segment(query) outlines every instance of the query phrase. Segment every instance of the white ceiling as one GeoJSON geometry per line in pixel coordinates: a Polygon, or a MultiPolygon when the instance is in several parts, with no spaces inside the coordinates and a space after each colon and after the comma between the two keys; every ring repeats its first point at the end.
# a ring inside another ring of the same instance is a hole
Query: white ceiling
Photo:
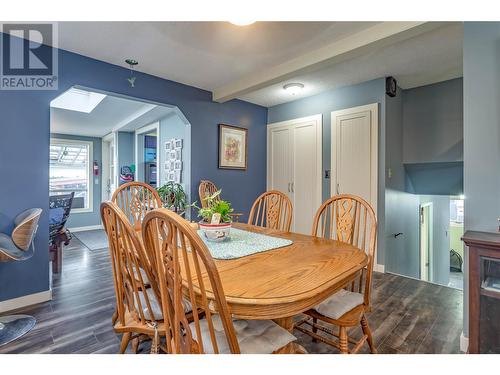
{"type": "Polygon", "coordinates": [[[399,86],[404,89],[417,87],[456,78],[462,76],[462,24],[451,24],[423,34],[362,55],[307,74],[302,74],[241,96],[241,99],[268,107],[313,95],[335,88],[359,83],[382,77],[392,76],[396,78],[399,86]],[[283,89],[283,85],[290,82],[299,82],[304,84],[303,92],[299,95],[293,96],[283,89]]]}
{"type": "Polygon", "coordinates": [[[243,76],[282,62],[342,38],[354,32],[365,29],[375,23],[359,22],[260,22],[244,27],[236,26],[227,22],[60,22],[59,27],[59,46],[64,49],[126,67],[125,58],[133,58],[139,61],[138,70],[168,79],[212,91],[243,76]]]}
{"type": "Polygon", "coordinates": [[[172,112],[171,108],[156,105],[128,99],[111,96],[106,96],[91,113],[87,113],[55,108],[51,108],[51,133],[55,133],[95,137],[102,137],[114,130],[127,131],[133,131],[138,128],[158,120],[172,112]]]}
{"type": "Polygon", "coordinates": [[[59,27],[59,47],[71,51],[117,65],[125,66],[125,58],[133,58],[139,61],[138,70],[164,78],[212,91],[216,100],[223,101],[236,97],[266,106],[297,99],[281,92],[284,75],[276,68],[293,62],[293,69],[286,71],[286,82],[299,80],[307,86],[303,95],[311,95],[332,88],[388,75],[395,76],[402,87],[414,87],[461,75],[462,37],[460,24],[449,24],[442,30],[432,30],[418,35],[407,33],[408,44],[401,42],[403,32],[411,28],[415,30],[423,23],[329,22],[258,22],[248,26],[241,27],[225,22],[60,22],[59,27]],[[319,57],[326,59],[325,54],[348,54],[342,43],[347,40],[354,50],[379,40],[389,40],[391,36],[398,36],[392,44],[386,43],[375,51],[319,65],[319,57]],[[301,56],[316,57],[316,67],[305,70],[312,59],[300,59],[301,56]],[[256,77],[268,73],[265,80],[258,81],[256,77]],[[377,39],[371,39],[370,35],[377,35],[377,39]]]}

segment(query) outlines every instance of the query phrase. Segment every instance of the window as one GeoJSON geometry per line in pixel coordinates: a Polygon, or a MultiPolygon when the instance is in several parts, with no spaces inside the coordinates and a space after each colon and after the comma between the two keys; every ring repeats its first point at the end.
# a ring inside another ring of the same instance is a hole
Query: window
{"type": "Polygon", "coordinates": [[[69,140],[51,139],[50,150],[50,170],[49,187],[51,195],[60,195],[75,192],[73,203],[73,212],[88,212],[92,211],[92,197],[91,168],[92,142],[69,140]]]}
{"type": "Polygon", "coordinates": [[[450,201],[450,221],[457,224],[463,224],[464,218],[464,200],[462,199],[451,198],[450,201]]]}

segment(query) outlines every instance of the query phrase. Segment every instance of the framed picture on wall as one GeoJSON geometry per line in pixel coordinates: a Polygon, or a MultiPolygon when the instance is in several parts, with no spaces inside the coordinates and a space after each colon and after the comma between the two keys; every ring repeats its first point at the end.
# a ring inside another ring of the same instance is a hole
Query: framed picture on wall
{"type": "Polygon", "coordinates": [[[182,170],[182,161],[180,160],[176,160],[174,165],[174,169],[177,170],[182,170]]]}
{"type": "Polygon", "coordinates": [[[175,151],[175,160],[179,161],[182,160],[182,149],[180,148],[176,148],[175,151]]]}
{"type": "Polygon", "coordinates": [[[181,181],[181,171],[179,170],[175,170],[174,173],[174,180],[176,183],[180,183],[181,181]]]}
{"type": "Polygon", "coordinates": [[[182,141],[183,143],[182,139],[176,139],[175,142],[175,148],[182,148],[182,141]]]}
{"type": "Polygon", "coordinates": [[[170,152],[172,148],[171,146],[171,142],[170,141],[166,141],[165,144],[165,148],[166,152],[170,152]]]}
{"type": "Polygon", "coordinates": [[[219,124],[219,168],[224,169],[238,169],[245,170],[247,167],[247,137],[248,129],[224,124],[219,124]]]}

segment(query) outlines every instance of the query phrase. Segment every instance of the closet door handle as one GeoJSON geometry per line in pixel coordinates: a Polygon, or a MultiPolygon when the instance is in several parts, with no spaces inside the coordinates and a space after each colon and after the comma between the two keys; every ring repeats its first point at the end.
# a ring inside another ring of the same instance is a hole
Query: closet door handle
{"type": "Polygon", "coordinates": [[[291,182],[291,192],[294,192],[294,182],[291,182]]]}
{"type": "Polygon", "coordinates": [[[287,185],[288,189],[288,192],[291,192],[290,183],[290,181],[287,185]]]}

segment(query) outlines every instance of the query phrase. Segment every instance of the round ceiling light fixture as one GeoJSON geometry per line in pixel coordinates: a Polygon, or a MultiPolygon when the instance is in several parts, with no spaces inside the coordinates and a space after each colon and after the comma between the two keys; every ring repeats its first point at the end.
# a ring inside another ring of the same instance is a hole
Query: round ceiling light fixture
{"type": "Polygon", "coordinates": [[[239,26],[247,26],[252,24],[255,23],[255,20],[248,19],[242,18],[241,19],[237,19],[231,20],[229,22],[234,25],[239,26]]]}
{"type": "Polygon", "coordinates": [[[304,88],[304,84],[300,83],[288,83],[283,86],[283,89],[292,95],[296,95],[300,93],[303,89],[304,88]]]}

